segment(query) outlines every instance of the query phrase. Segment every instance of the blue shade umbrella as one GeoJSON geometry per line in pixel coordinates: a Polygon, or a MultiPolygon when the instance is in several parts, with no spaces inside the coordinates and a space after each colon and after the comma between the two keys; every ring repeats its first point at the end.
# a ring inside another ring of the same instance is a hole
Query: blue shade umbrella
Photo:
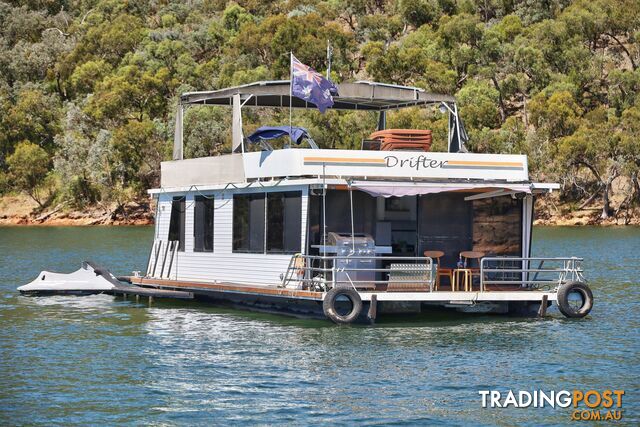
{"type": "Polygon", "coordinates": [[[311,139],[308,132],[305,128],[292,126],[262,126],[255,131],[255,132],[248,136],[248,140],[255,144],[264,141],[274,139],[285,136],[290,136],[291,140],[298,145],[300,145],[304,139],[311,139]]]}

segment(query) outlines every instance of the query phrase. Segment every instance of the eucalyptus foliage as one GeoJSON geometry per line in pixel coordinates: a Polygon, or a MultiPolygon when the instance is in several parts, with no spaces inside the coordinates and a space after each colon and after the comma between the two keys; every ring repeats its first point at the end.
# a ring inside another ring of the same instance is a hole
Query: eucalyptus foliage
{"type": "MultiPolygon", "coordinates": [[[[260,80],[288,78],[288,52],[320,71],[325,71],[327,39],[333,47],[331,78],[338,82],[366,79],[417,86],[429,91],[456,94],[471,137],[472,152],[528,153],[534,177],[560,180],[566,200],[599,200],[603,217],[616,213],[610,202],[615,180],[627,181],[624,208],[639,202],[640,134],[640,3],[636,0],[353,0],[237,0],[148,1],[86,0],[6,1],[0,1],[0,191],[18,190],[37,195],[46,177],[56,177],[57,197],[80,206],[142,193],[146,187],[158,185],[159,162],[170,157],[175,109],[181,91],[208,90],[260,80]]],[[[294,123],[307,127],[321,147],[356,148],[375,126],[375,116],[357,112],[295,112],[294,123]]],[[[189,156],[216,155],[230,150],[229,112],[223,109],[189,108],[185,116],[185,153],[189,156]]],[[[435,110],[408,110],[389,114],[390,126],[433,129],[436,149],[444,149],[447,119],[435,110]]],[[[246,132],[264,123],[288,123],[288,112],[255,110],[245,114],[246,132]]]]}

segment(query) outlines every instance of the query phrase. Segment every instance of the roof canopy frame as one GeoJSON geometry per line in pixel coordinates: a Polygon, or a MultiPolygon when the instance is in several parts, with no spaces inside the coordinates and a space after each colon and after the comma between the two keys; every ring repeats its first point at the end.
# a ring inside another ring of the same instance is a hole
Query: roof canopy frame
{"type": "MultiPolygon", "coordinates": [[[[334,96],[334,105],[332,109],[381,111],[390,109],[405,108],[421,105],[437,105],[443,102],[454,105],[456,101],[453,96],[429,93],[419,88],[384,84],[371,82],[359,81],[360,82],[336,84],[339,95],[334,96]]],[[[282,80],[278,81],[262,81],[239,86],[212,91],[189,92],[181,95],[180,104],[221,105],[232,106],[233,95],[240,94],[242,99],[246,96],[253,95],[253,102],[247,103],[246,107],[289,107],[290,89],[290,80],[282,80]]],[[[292,108],[316,108],[293,96],[292,108]]]]}
{"type": "MultiPolygon", "coordinates": [[[[185,107],[192,105],[227,106],[233,109],[232,127],[233,153],[244,153],[241,108],[285,108],[308,109],[317,107],[301,99],[290,96],[290,80],[279,81],[263,81],[212,91],[190,92],[181,95],[177,114],[173,160],[183,160],[183,115],[185,107]]],[[[449,114],[455,115],[455,125],[459,127],[458,110],[454,96],[428,93],[421,88],[363,81],[358,82],[337,84],[339,96],[334,96],[334,105],[329,109],[344,111],[364,111],[379,112],[382,116],[386,111],[412,107],[445,106],[449,114]]],[[[386,116],[384,120],[380,119],[378,123],[386,123],[386,116]]],[[[448,145],[451,150],[451,135],[448,145]]]]}

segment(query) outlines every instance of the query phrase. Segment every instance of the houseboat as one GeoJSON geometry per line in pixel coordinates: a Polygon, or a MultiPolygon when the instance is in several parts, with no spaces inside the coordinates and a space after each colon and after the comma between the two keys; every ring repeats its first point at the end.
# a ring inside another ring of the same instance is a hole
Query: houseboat
{"type": "Polygon", "coordinates": [[[338,324],[372,322],[385,316],[448,309],[464,312],[541,316],[553,302],[566,317],[585,317],[593,306],[593,296],[584,279],[581,258],[530,257],[535,198],[559,189],[559,185],[530,181],[526,155],[468,153],[465,144],[467,138],[454,97],[426,92],[422,89],[362,81],[338,84],[332,109],[364,111],[377,116],[377,126],[356,150],[319,149],[306,129],[284,125],[263,127],[245,136],[242,111],[252,108],[316,108],[313,104],[292,96],[289,80],[260,82],[214,91],[184,93],[178,106],[172,161],[162,162],[160,187],[148,191],[158,201],[154,237],[146,269],[128,279],[138,289],[187,292],[194,298],[256,310],[326,318],[338,324]],[[231,109],[232,153],[212,157],[183,159],[183,114],[192,105],[226,106],[231,109]],[[432,134],[429,130],[387,129],[386,112],[410,107],[434,108],[449,116],[447,152],[430,151],[432,134]],[[272,138],[284,137],[283,148],[273,149],[272,138]]]}

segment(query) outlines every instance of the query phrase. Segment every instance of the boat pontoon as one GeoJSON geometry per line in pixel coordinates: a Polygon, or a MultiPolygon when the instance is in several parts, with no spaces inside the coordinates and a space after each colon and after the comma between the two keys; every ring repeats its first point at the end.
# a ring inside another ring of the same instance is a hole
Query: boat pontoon
{"type": "Polygon", "coordinates": [[[279,150],[264,142],[258,150],[249,144],[266,139],[269,134],[287,135],[286,126],[264,128],[250,140],[244,136],[242,110],[253,107],[316,108],[297,98],[290,99],[289,81],[268,81],[209,92],[184,93],[177,112],[173,160],[161,163],[161,187],[148,191],[157,201],[154,240],[144,274],[129,278],[138,287],[190,292],[195,298],[259,310],[328,318],[337,323],[368,321],[395,314],[423,312],[443,308],[465,312],[528,315],[544,315],[548,306],[555,302],[567,317],[587,316],[594,300],[583,276],[580,258],[531,258],[531,238],[535,198],[557,189],[559,185],[531,182],[525,155],[482,154],[466,152],[466,136],[454,97],[428,93],[417,88],[362,82],[339,84],[332,109],[367,111],[378,116],[378,125],[360,149],[347,150],[304,148],[293,143],[279,150]],[[213,157],[183,159],[182,121],[185,108],[195,105],[229,106],[232,111],[232,153],[213,157]],[[448,152],[430,152],[431,132],[386,129],[387,111],[420,106],[437,108],[449,115],[448,152]]]}

